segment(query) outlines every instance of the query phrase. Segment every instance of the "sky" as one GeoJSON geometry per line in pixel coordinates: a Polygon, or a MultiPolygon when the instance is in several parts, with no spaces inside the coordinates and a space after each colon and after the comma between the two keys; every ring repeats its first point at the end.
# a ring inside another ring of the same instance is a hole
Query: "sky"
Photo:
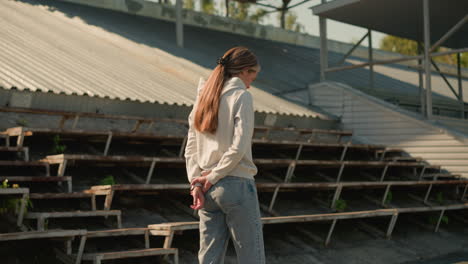
{"type": "MultiPolygon", "coordinates": [[[[367,30],[363,28],[354,26],[331,20],[327,21],[328,38],[348,43],[352,43],[356,42],[366,34],[367,30]]],[[[311,0],[311,1],[291,9],[298,17],[298,22],[304,26],[305,33],[317,36],[319,36],[319,21],[318,16],[313,15],[312,10],[308,8],[321,4],[321,0],[311,0]]],[[[372,44],[374,48],[379,48],[381,39],[386,35],[379,32],[373,31],[372,34],[372,44]]],[[[279,27],[279,22],[277,13],[272,13],[264,20],[262,24],[270,24],[279,27]]],[[[280,6],[282,1],[280,0],[264,0],[259,2],[276,6],[280,6]]],[[[224,0],[214,0],[218,8],[224,11],[224,0]]],[[[303,0],[292,0],[290,5],[293,5],[302,1],[303,0]]],[[[361,45],[368,46],[368,42],[366,38],[361,45]]],[[[256,8],[253,4],[251,8],[256,8]]]]}

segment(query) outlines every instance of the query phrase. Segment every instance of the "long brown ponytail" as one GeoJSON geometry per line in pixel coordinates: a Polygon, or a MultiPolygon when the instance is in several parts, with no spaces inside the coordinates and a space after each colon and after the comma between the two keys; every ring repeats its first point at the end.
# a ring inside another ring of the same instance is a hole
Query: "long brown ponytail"
{"type": "Polygon", "coordinates": [[[194,119],[194,126],[198,131],[203,132],[215,133],[218,126],[218,113],[221,93],[226,81],[243,70],[248,67],[254,67],[258,65],[257,57],[248,49],[244,47],[235,47],[230,49],[218,60],[218,64],[209,77],[205,84],[197,102],[194,119]]]}

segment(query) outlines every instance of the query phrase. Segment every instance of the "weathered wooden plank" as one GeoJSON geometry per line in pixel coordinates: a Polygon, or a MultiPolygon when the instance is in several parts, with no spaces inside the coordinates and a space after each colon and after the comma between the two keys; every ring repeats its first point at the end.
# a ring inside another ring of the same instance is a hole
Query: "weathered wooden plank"
{"type": "Polygon", "coordinates": [[[125,228],[123,229],[102,230],[96,231],[88,231],[87,234],[87,238],[108,237],[120,236],[141,235],[145,235],[145,233],[150,229],[146,228],[125,228]]]}
{"type": "Polygon", "coordinates": [[[333,220],[335,219],[339,220],[343,219],[364,218],[372,217],[393,215],[395,211],[392,209],[378,209],[380,210],[366,211],[353,212],[335,213],[326,214],[304,215],[287,216],[273,217],[265,217],[261,219],[264,224],[287,223],[312,222],[317,221],[333,220]]]}
{"type": "Polygon", "coordinates": [[[26,149],[28,148],[26,147],[12,147],[0,146],[0,151],[7,152],[22,152],[26,149]]]}
{"type": "Polygon", "coordinates": [[[96,210],[94,211],[79,211],[57,212],[30,212],[26,214],[25,218],[29,219],[48,218],[59,218],[80,217],[84,217],[105,216],[120,216],[122,211],[118,210],[96,210]]]}
{"type": "Polygon", "coordinates": [[[443,210],[447,211],[450,210],[454,210],[467,209],[468,207],[468,203],[459,203],[461,204],[446,205],[438,206],[420,207],[400,208],[395,208],[398,212],[399,213],[415,213],[422,212],[439,211],[443,210]]]}
{"type": "Polygon", "coordinates": [[[157,157],[135,156],[112,156],[90,155],[82,155],[64,154],[55,155],[47,156],[43,161],[53,164],[57,164],[61,163],[65,160],[81,161],[104,162],[145,162],[151,164],[155,160],[156,162],[169,163],[185,163],[185,159],[177,157],[157,157]]]}
{"type": "MultiPolygon", "coordinates": [[[[332,189],[340,186],[350,188],[381,187],[383,188],[389,185],[396,186],[424,186],[432,184],[437,185],[457,185],[468,184],[468,179],[464,180],[434,180],[412,181],[385,181],[381,182],[375,181],[364,181],[342,182],[339,183],[335,182],[308,182],[286,183],[256,183],[257,189],[264,191],[273,191],[279,187],[284,190],[291,189],[332,189]]],[[[190,184],[116,184],[118,185],[92,186],[89,191],[103,191],[107,194],[110,190],[119,191],[139,191],[162,190],[187,190],[190,188],[190,184]]]]}
{"type": "Polygon", "coordinates": [[[78,198],[76,199],[83,198],[90,198],[94,195],[90,193],[79,192],[76,192],[72,193],[31,193],[30,195],[30,199],[71,199],[78,198]]]}
{"type": "Polygon", "coordinates": [[[58,182],[71,181],[73,177],[69,176],[61,176],[63,177],[55,176],[0,176],[0,181],[7,179],[11,182],[58,182]]]}
{"type": "MultiPolygon", "coordinates": [[[[322,221],[338,219],[337,220],[343,219],[364,218],[382,216],[387,216],[395,214],[395,209],[378,209],[380,210],[364,211],[353,212],[335,213],[324,214],[302,215],[288,216],[268,217],[262,217],[261,219],[263,224],[293,223],[307,222],[322,221]]],[[[156,230],[183,230],[198,229],[199,222],[174,222],[172,223],[165,223],[152,225],[148,225],[148,228],[156,230]]]]}
{"type": "Polygon", "coordinates": [[[35,239],[58,238],[68,238],[78,236],[86,235],[87,231],[79,229],[81,230],[58,230],[36,231],[20,232],[10,233],[6,233],[0,234],[0,241],[7,241],[20,240],[35,239]]]}
{"type": "Polygon", "coordinates": [[[178,250],[175,248],[151,248],[149,249],[143,249],[123,251],[114,252],[96,253],[89,253],[83,254],[82,260],[95,260],[93,259],[98,258],[101,260],[122,259],[127,258],[141,257],[150,256],[165,255],[169,255],[178,254],[178,250]]]}
{"type": "Polygon", "coordinates": [[[0,195],[20,195],[29,193],[29,188],[0,188],[0,195]]]}
{"type": "Polygon", "coordinates": [[[0,160],[0,166],[6,166],[31,167],[43,167],[48,166],[48,163],[40,161],[20,161],[16,160],[14,161],[0,160]]]}

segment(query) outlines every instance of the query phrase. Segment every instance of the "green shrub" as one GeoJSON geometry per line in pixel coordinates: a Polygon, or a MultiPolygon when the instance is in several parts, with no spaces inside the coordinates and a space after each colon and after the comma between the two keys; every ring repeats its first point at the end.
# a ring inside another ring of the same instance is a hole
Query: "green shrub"
{"type": "Polygon", "coordinates": [[[436,202],[442,205],[442,203],[443,205],[445,201],[444,194],[442,192],[438,192],[436,195],[436,202]]]}
{"type": "Polygon", "coordinates": [[[347,205],[346,201],[342,199],[338,199],[337,201],[336,199],[335,205],[335,209],[338,211],[344,211],[346,209],[347,205]]]}
{"type": "Polygon", "coordinates": [[[16,119],[16,124],[19,126],[25,127],[29,124],[28,123],[26,119],[18,119],[17,121],[16,119]]]}
{"type": "Polygon", "coordinates": [[[9,188],[8,179],[5,179],[2,183],[1,188],[9,188]]]}
{"type": "Polygon", "coordinates": [[[391,202],[393,198],[393,195],[391,191],[389,191],[385,199],[384,204],[392,203],[391,202]]]}
{"type": "Polygon", "coordinates": [[[55,135],[53,139],[53,143],[52,147],[51,152],[55,154],[61,154],[65,152],[66,148],[67,147],[63,144],[61,144],[61,139],[59,135],[55,135]]]}
{"type": "MultiPolygon", "coordinates": [[[[0,214],[5,214],[9,212],[15,212],[15,209],[20,207],[22,198],[8,198],[6,199],[0,200],[0,214]]],[[[33,206],[32,202],[28,197],[26,200],[25,213],[27,213],[28,209],[29,208],[33,208],[33,206]]],[[[0,186],[0,188],[10,188],[10,184],[8,183],[8,179],[5,179],[0,186]]],[[[19,188],[19,184],[13,184],[12,188],[19,188]]]]}
{"type": "MultiPolygon", "coordinates": [[[[434,216],[430,216],[428,219],[428,223],[432,225],[436,225],[439,218],[440,217],[434,216]]],[[[448,224],[449,222],[449,217],[447,216],[443,216],[441,219],[441,223],[444,224],[448,224]]]]}
{"type": "Polygon", "coordinates": [[[100,181],[100,185],[115,185],[116,183],[114,177],[112,175],[108,175],[100,181]]]}

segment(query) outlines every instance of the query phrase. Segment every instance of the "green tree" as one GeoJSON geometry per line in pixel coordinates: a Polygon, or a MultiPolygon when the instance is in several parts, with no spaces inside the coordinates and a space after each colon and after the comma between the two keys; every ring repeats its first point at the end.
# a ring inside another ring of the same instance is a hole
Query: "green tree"
{"type": "Polygon", "coordinates": [[[466,53],[462,53],[461,56],[461,63],[462,67],[464,67],[468,68],[468,52],[464,52],[466,53]]]}
{"type": "Polygon", "coordinates": [[[285,27],[285,29],[294,31],[299,32],[301,32],[303,29],[303,25],[297,22],[298,17],[297,16],[294,12],[290,11],[286,16],[285,27]]]}
{"type": "Polygon", "coordinates": [[[231,2],[230,5],[229,12],[229,16],[236,19],[243,21],[244,21],[248,20],[249,16],[249,12],[250,4],[246,3],[231,2]]]}
{"type": "Polygon", "coordinates": [[[243,21],[246,21],[256,23],[260,23],[263,19],[266,14],[267,14],[266,10],[260,8],[256,9],[254,13],[252,15],[251,13],[252,9],[251,8],[251,4],[248,3],[230,2],[229,11],[229,16],[236,19],[243,21]]]}
{"type": "Polygon", "coordinates": [[[256,9],[255,13],[250,16],[250,21],[256,23],[261,23],[265,17],[265,16],[267,13],[268,12],[264,9],[256,9]]]}
{"type": "Polygon", "coordinates": [[[213,0],[201,0],[202,2],[202,11],[209,14],[215,14],[215,6],[213,0]]]}
{"type": "Polygon", "coordinates": [[[381,40],[380,47],[380,49],[384,50],[398,53],[406,55],[417,55],[418,53],[417,42],[412,40],[402,38],[394,36],[388,35],[381,40]]]}
{"type": "MultiPolygon", "coordinates": [[[[416,41],[389,35],[386,35],[381,41],[380,45],[380,49],[384,50],[398,53],[406,55],[413,56],[418,54],[418,46],[416,41]]],[[[436,57],[433,58],[435,62],[439,62],[453,65],[457,64],[457,54],[448,55],[436,57]]],[[[461,67],[468,67],[468,53],[461,53],[461,67]]],[[[444,51],[448,51],[450,49],[443,47],[436,48],[436,52],[444,51]]]]}
{"type": "Polygon", "coordinates": [[[184,0],[183,4],[184,2],[183,8],[191,10],[194,10],[195,6],[195,4],[194,0],[184,0]]]}

